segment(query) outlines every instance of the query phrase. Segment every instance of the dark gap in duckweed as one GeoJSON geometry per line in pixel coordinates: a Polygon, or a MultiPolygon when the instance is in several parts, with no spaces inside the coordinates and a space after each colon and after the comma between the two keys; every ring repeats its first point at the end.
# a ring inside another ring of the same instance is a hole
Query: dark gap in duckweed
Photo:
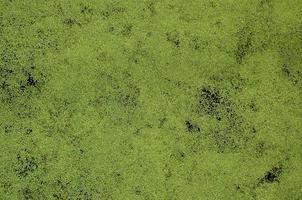
{"type": "MultiPolygon", "coordinates": [[[[41,93],[42,86],[43,86],[46,80],[46,76],[41,72],[36,69],[35,61],[33,57],[34,56],[31,52],[26,58],[24,62],[20,60],[21,55],[17,54],[17,50],[12,46],[10,50],[11,53],[7,52],[6,50],[2,51],[2,59],[0,63],[0,90],[2,91],[1,100],[2,102],[6,102],[11,104],[15,102],[21,103],[24,98],[28,98],[28,99],[32,98],[41,93]],[[9,59],[13,57],[13,60],[9,59]],[[34,77],[33,74],[37,74],[34,77]],[[37,77],[39,80],[38,82],[37,77]]],[[[9,42],[7,47],[11,46],[9,42]]]]}
{"type": "Polygon", "coordinates": [[[149,54],[149,53],[145,48],[144,50],[145,44],[145,42],[141,40],[138,40],[136,43],[134,49],[129,52],[127,51],[129,50],[125,50],[125,54],[129,54],[130,53],[129,60],[131,62],[137,65],[140,65],[141,61],[145,59],[149,54]]]}
{"type": "Polygon", "coordinates": [[[174,30],[170,32],[168,32],[166,33],[166,37],[167,41],[173,45],[174,47],[179,48],[181,43],[180,40],[180,33],[179,35],[178,31],[174,30]]]}
{"type": "Polygon", "coordinates": [[[194,34],[196,35],[191,35],[187,36],[189,37],[189,46],[192,50],[197,51],[203,50],[204,49],[209,45],[208,42],[202,39],[201,36],[194,34]]]}
{"type": "Polygon", "coordinates": [[[18,104],[23,107],[17,110],[16,111],[16,115],[17,115],[19,119],[34,118],[37,114],[37,108],[34,106],[29,104],[23,103],[18,104]]]}
{"type": "Polygon", "coordinates": [[[217,115],[219,104],[220,106],[223,102],[223,98],[218,90],[209,87],[205,87],[201,89],[198,96],[198,100],[199,102],[197,107],[197,111],[200,113],[204,113],[208,115],[213,116],[217,115]]]}
{"type": "Polygon", "coordinates": [[[113,26],[109,26],[108,31],[111,33],[113,33],[115,29],[115,27],[113,26]]]}
{"type": "Polygon", "coordinates": [[[199,50],[201,47],[200,41],[199,41],[198,37],[194,37],[190,40],[189,45],[193,50],[199,50]]]}
{"type": "Polygon", "coordinates": [[[192,133],[196,132],[200,132],[201,130],[199,126],[191,121],[192,120],[186,120],[185,123],[186,127],[188,132],[192,133]]]}
{"type": "Polygon", "coordinates": [[[11,184],[10,180],[2,180],[1,184],[0,184],[3,189],[3,190],[5,193],[9,193],[12,189],[12,182],[11,184]]]}
{"type": "Polygon", "coordinates": [[[223,153],[231,151],[235,151],[238,147],[239,143],[235,141],[234,137],[231,133],[226,130],[215,130],[212,134],[212,138],[216,147],[217,147],[217,152],[219,153],[223,153]]]}
{"type": "Polygon", "coordinates": [[[144,10],[142,11],[146,11],[144,12],[148,11],[149,12],[151,16],[155,16],[157,13],[155,6],[155,2],[153,1],[150,1],[146,2],[146,7],[142,9],[144,10]]]}
{"type": "Polygon", "coordinates": [[[73,18],[68,18],[64,20],[63,23],[68,26],[71,27],[75,26],[76,25],[81,26],[81,24],[77,19],[73,18]]]}
{"type": "Polygon", "coordinates": [[[268,146],[264,141],[261,141],[257,143],[255,147],[255,149],[256,157],[260,158],[261,157],[264,155],[266,150],[267,150],[268,146]]]}
{"type": "Polygon", "coordinates": [[[285,64],[284,64],[281,69],[282,74],[294,85],[297,86],[300,81],[301,83],[302,77],[302,72],[298,70],[294,71],[296,70],[291,70],[289,66],[285,64]]]}
{"type": "Polygon", "coordinates": [[[284,63],[281,69],[281,70],[283,74],[284,75],[289,78],[291,77],[291,73],[288,66],[285,64],[284,63]]]}
{"type": "Polygon", "coordinates": [[[135,186],[137,187],[134,187],[134,193],[137,195],[141,195],[142,193],[142,191],[140,187],[139,186],[135,186]]]}
{"type": "Polygon", "coordinates": [[[123,106],[127,107],[131,107],[133,108],[137,106],[138,104],[138,100],[140,93],[140,92],[139,88],[135,87],[130,87],[130,91],[128,92],[121,92],[119,95],[119,100],[123,106]]]}
{"type": "Polygon", "coordinates": [[[246,123],[242,117],[237,111],[238,106],[243,106],[241,105],[237,105],[231,100],[230,91],[223,89],[218,89],[218,87],[210,86],[203,86],[199,91],[197,97],[197,106],[196,112],[201,116],[208,116],[208,117],[216,120],[216,125],[210,132],[209,136],[216,146],[219,153],[222,153],[232,151],[237,151],[245,146],[255,135],[257,131],[255,127],[246,123]]]}
{"type": "Polygon", "coordinates": [[[7,134],[8,134],[12,133],[13,129],[13,126],[11,125],[5,125],[4,128],[4,133],[7,134]]]}
{"type": "Polygon", "coordinates": [[[5,79],[13,73],[13,70],[5,67],[6,66],[1,66],[0,70],[0,74],[1,78],[5,79]]]}
{"type": "Polygon", "coordinates": [[[30,153],[27,149],[23,149],[18,155],[17,153],[17,165],[15,170],[19,178],[24,178],[34,172],[38,168],[38,164],[35,157],[33,155],[32,157],[30,153]]]}
{"type": "Polygon", "coordinates": [[[50,28],[46,30],[40,29],[39,28],[35,34],[38,39],[39,39],[37,43],[33,45],[36,47],[34,48],[41,50],[43,55],[45,55],[45,51],[50,50],[58,51],[59,49],[59,38],[58,40],[55,36],[55,31],[50,28]]]}
{"type": "Polygon", "coordinates": [[[34,199],[33,194],[33,192],[30,188],[26,187],[27,188],[23,188],[21,191],[21,195],[22,194],[24,200],[33,200],[34,199]]]}
{"type": "Polygon", "coordinates": [[[93,13],[93,9],[90,7],[86,5],[82,5],[80,11],[81,13],[86,15],[87,14],[92,14],[93,13]]]}
{"type": "Polygon", "coordinates": [[[283,168],[279,166],[275,167],[274,167],[270,170],[265,173],[264,177],[261,178],[259,182],[259,184],[267,183],[271,183],[278,182],[278,184],[280,180],[280,176],[281,176],[283,172],[283,168]]]}
{"type": "Polygon", "coordinates": [[[177,149],[178,150],[174,150],[170,156],[171,158],[181,162],[183,162],[186,156],[185,152],[181,150],[177,149]]]}
{"type": "Polygon", "coordinates": [[[122,14],[126,12],[126,8],[118,6],[113,6],[111,7],[110,7],[105,10],[101,11],[101,15],[103,19],[108,20],[109,18],[117,16],[122,14]]]}
{"type": "Polygon", "coordinates": [[[37,87],[37,80],[35,80],[33,76],[29,73],[28,72],[27,85],[35,87],[36,85],[37,87]]]}
{"type": "Polygon", "coordinates": [[[122,183],[124,180],[124,176],[121,172],[117,171],[113,173],[113,181],[116,183],[122,183]]]}
{"type": "Polygon", "coordinates": [[[88,200],[92,200],[93,198],[92,194],[89,192],[82,189],[80,189],[78,193],[77,191],[76,198],[79,199],[88,200]]]}
{"type": "Polygon", "coordinates": [[[242,192],[241,187],[240,185],[236,185],[235,188],[236,186],[236,191],[241,192],[242,192]]]}
{"type": "Polygon", "coordinates": [[[55,189],[56,187],[56,193],[53,193],[52,195],[55,199],[60,200],[66,198],[66,193],[67,193],[70,182],[68,182],[64,183],[62,180],[58,179],[58,181],[57,179],[53,185],[55,189]]]}
{"type": "Polygon", "coordinates": [[[33,130],[30,128],[26,129],[26,130],[25,134],[29,135],[32,134],[33,130]]]}
{"type": "Polygon", "coordinates": [[[259,111],[259,107],[258,109],[255,99],[252,99],[248,106],[249,106],[250,110],[254,112],[255,112],[259,111]]]}

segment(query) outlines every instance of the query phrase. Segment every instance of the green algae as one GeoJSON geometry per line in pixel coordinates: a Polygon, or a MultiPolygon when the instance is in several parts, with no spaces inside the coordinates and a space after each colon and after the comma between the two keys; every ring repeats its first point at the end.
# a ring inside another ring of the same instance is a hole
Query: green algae
{"type": "Polygon", "coordinates": [[[298,0],[266,0],[248,1],[218,0],[162,1],[154,0],[132,1],[86,1],[76,0],[34,1],[0,0],[0,199],[164,199],[264,199],[297,200],[302,198],[302,149],[301,145],[302,115],[302,35],[302,3],[298,0]]]}

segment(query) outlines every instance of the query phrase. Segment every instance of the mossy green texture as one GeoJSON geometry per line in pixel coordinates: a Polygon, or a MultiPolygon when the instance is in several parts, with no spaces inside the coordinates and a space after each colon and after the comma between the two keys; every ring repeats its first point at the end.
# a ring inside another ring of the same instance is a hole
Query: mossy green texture
{"type": "Polygon", "coordinates": [[[0,200],[29,199],[79,200],[225,200],[302,200],[302,13],[302,0],[142,0],[138,1],[80,0],[0,0],[0,200]]]}

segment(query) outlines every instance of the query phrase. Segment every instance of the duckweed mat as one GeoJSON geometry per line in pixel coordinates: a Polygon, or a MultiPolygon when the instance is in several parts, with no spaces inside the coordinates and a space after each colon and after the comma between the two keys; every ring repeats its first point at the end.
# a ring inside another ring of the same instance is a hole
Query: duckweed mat
{"type": "Polygon", "coordinates": [[[122,1],[114,0],[0,0],[0,199],[9,200],[198,200],[302,200],[302,1],[300,0],[126,0],[122,1]]]}

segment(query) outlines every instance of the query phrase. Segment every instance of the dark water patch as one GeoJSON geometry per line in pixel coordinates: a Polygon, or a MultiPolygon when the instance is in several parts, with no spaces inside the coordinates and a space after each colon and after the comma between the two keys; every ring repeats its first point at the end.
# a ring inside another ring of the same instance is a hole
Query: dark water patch
{"type": "Polygon", "coordinates": [[[186,156],[185,152],[181,150],[177,149],[179,150],[174,150],[170,156],[171,158],[176,160],[179,161],[184,161],[184,160],[186,156]]]}
{"type": "Polygon", "coordinates": [[[142,194],[142,190],[140,186],[137,186],[133,188],[133,192],[137,195],[141,195],[142,194]]]}
{"type": "MultiPolygon", "coordinates": [[[[219,153],[230,152],[230,151],[235,152],[242,148],[254,137],[256,133],[256,129],[243,118],[238,111],[242,105],[235,103],[232,97],[232,93],[237,94],[231,90],[237,90],[233,88],[221,88],[217,86],[203,86],[198,90],[196,102],[195,107],[195,111],[199,116],[203,118],[207,118],[212,121],[215,125],[209,130],[209,133],[204,133],[214,142],[212,143],[216,146],[219,153]]],[[[188,123],[189,128],[195,127],[188,123]]]]}
{"type": "Polygon", "coordinates": [[[220,153],[224,153],[230,151],[234,151],[238,148],[238,144],[234,139],[233,135],[231,133],[224,130],[217,130],[213,132],[211,136],[217,148],[217,152],[220,153]]]}
{"type": "Polygon", "coordinates": [[[26,149],[25,149],[21,151],[17,154],[17,162],[15,170],[19,178],[23,178],[29,175],[35,171],[38,167],[38,163],[35,157],[31,155],[31,153],[26,149]]]}
{"type": "Polygon", "coordinates": [[[13,126],[11,125],[5,125],[4,128],[4,133],[7,134],[11,134],[13,131],[13,126]]]}
{"type": "Polygon", "coordinates": [[[27,128],[25,132],[26,135],[28,135],[32,134],[33,130],[31,128],[27,128]]]}
{"type": "Polygon", "coordinates": [[[199,126],[191,121],[192,120],[186,120],[185,123],[186,128],[188,132],[193,133],[200,132],[201,130],[199,126]]]}
{"type": "Polygon", "coordinates": [[[151,17],[156,15],[157,13],[155,5],[155,2],[153,1],[147,1],[145,7],[144,6],[143,11],[148,13],[151,17]]]}
{"type": "Polygon", "coordinates": [[[34,199],[33,194],[33,192],[30,188],[26,187],[27,188],[23,188],[21,191],[21,193],[22,199],[27,200],[33,200],[34,199]]]}
{"type": "Polygon", "coordinates": [[[302,69],[301,71],[299,70],[295,70],[289,67],[288,65],[284,64],[281,69],[281,71],[282,75],[288,79],[294,86],[296,86],[300,83],[302,82],[302,69]]]}
{"type": "Polygon", "coordinates": [[[77,19],[73,18],[68,18],[63,21],[63,22],[66,26],[71,27],[75,26],[76,25],[81,26],[81,24],[77,19]]]}
{"type": "Polygon", "coordinates": [[[110,6],[108,6],[108,8],[102,11],[101,12],[102,19],[108,20],[109,19],[113,17],[117,17],[120,16],[127,11],[126,8],[120,6],[112,5],[110,6]]]}
{"type": "Polygon", "coordinates": [[[223,100],[223,98],[218,90],[214,88],[208,87],[203,87],[200,91],[198,95],[198,100],[199,102],[197,107],[197,111],[200,113],[204,113],[208,115],[213,116],[217,115],[219,105],[222,104],[223,100]]]}
{"type": "Polygon", "coordinates": [[[280,177],[283,171],[282,167],[276,166],[278,167],[274,167],[270,170],[265,173],[264,177],[261,178],[259,182],[259,184],[267,183],[271,183],[278,182],[280,181],[280,177]]]}
{"type": "Polygon", "coordinates": [[[204,49],[208,46],[208,42],[204,41],[200,36],[196,35],[189,36],[190,39],[189,40],[189,46],[192,50],[197,51],[204,49]]]}
{"type": "Polygon", "coordinates": [[[180,35],[175,29],[174,31],[168,32],[166,34],[166,40],[174,46],[174,47],[179,48],[180,48],[181,43],[180,39],[180,35]]]}
{"type": "Polygon", "coordinates": [[[29,72],[28,74],[27,77],[28,75],[27,80],[27,85],[30,86],[36,87],[38,82],[39,81],[35,80],[35,79],[29,72]]]}
{"type": "Polygon", "coordinates": [[[93,9],[87,5],[83,5],[82,3],[80,10],[80,13],[83,14],[87,15],[88,14],[92,14],[93,13],[93,9]]]}
{"type": "Polygon", "coordinates": [[[138,100],[140,93],[140,92],[139,88],[132,86],[126,91],[121,91],[119,95],[119,102],[125,107],[130,107],[135,108],[138,104],[138,100]]]}

